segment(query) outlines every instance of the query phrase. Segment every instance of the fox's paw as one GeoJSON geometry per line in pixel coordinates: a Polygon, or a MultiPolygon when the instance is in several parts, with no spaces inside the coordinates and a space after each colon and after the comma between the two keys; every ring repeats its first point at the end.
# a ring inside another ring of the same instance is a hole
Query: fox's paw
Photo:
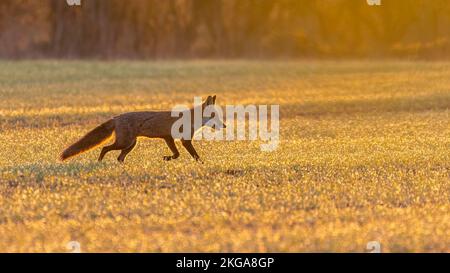
{"type": "Polygon", "coordinates": [[[201,157],[196,156],[198,157],[194,157],[194,158],[196,161],[202,163],[200,164],[204,164],[204,162],[199,158],[201,157]]]}
{"type": "Polygon", "coordinates": [[[168,161],[172,160],[172,156],[164,156],[163,159],[164,161],[168,161]]]}

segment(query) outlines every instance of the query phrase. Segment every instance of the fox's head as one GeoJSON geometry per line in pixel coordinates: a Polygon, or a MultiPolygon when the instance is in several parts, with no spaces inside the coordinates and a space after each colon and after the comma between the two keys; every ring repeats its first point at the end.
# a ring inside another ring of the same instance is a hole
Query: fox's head
{"type": "Polygon", "coordinates": [[[227,127],[221,118],[221,115],[216,114],[218,113],[222,113],[220,108],[216,107],[215,103],[216,99],[216,95],[212,96],[208,96],[206,100],[202,103],[202,112],[203,116],[202,121],[202,125],[210,127],[214,129],[222,129],[227,127]]]}

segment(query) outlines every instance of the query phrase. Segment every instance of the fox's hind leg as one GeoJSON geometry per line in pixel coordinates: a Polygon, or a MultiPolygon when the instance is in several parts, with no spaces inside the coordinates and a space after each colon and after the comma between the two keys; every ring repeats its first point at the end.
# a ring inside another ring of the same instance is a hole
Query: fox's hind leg
{"type": "Polygon", "coordinates": [[[101,151],[100,155],[98,159],[98,161],[102,161],[104,157],[109,151],[115,150],[119,150],[122,148],[118,148],[116,144],[117,143],[113,143],[113,144],[103,147],[101,151]]]}
{"type": "MultiPolygon", "coordinates": [[[[110,145],[103,147],[99,157],[97,161],[102,161],[104,157],[109,151],[116,150],[127,150],[128,148],[132,148],[129,150],[131,151],[133,147],[135,146],[131,147],[135,142],[137,138],[133,136],[129,136],[122,134],[116,130],[116,138],[114,143],[110,145]]],[[[123,157],[123,159],[124,159],[126,155],[129,151],[128,152],[127,151],[123,157]]]]}
{"type": "Polygon", "coordinates": [[[99,156],[98,161],[102,161],[107,152],[108,152],[115,149],[114,144],[113,144],[103,147],[99,156]]]}
{"type": "Polygon", "coordinates": [[[137,141],[135,139],[134,141],[130,146],[125,149],[124,148],[117,159],[119,162],[124,162],[125,158],[129,152],[131,152],[136,145],[137,141]]]}

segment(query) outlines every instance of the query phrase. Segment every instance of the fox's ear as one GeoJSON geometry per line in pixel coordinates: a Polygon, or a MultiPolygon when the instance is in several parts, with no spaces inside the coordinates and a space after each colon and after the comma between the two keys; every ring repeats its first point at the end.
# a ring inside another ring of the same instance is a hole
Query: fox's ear
{"type": "Polygon", "coordinates": [[[215,94],[212,98],[212,104],[215,104],[216,100],[216,96],[215,94]]]}
{"type": "Polygon", "coordinates": [[[204,103],[205,105],[209,105],[213,104],[213,98],[210,96],[208,96],[204,103]]]}

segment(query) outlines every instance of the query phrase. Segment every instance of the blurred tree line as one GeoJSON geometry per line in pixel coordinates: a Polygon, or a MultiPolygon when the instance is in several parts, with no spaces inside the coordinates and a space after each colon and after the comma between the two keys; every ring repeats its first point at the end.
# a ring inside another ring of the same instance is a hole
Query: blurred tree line
{"type": "Polygon", "coordinates": [[[81,6],[69,6],[65,0],[0,0],[0,58],[64,57],[69,58],[207,58],[321,57],[396,57],[419,58],[442,58],[450,56],[450,0],[381,0],[381,6],[369,6],[365,0],[130,0],[81,0],[81,6]]]}

